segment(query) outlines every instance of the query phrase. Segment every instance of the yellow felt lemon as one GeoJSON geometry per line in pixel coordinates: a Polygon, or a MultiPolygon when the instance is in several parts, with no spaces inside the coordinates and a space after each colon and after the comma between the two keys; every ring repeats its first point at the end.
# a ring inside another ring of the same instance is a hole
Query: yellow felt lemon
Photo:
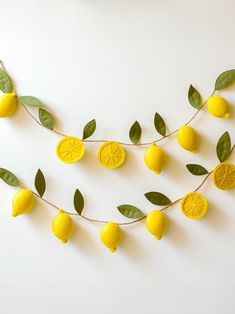
{"type": "Polygon", "coordinates": [[[208,209],[208,204],[206,198],[201,194],[197,192],[191,192],[186,195],[185,195],[181,201],[181,209],[185,216],[192,219],[199,219],[205,216],[206,213],[208,209]]]}
{"type": "Polygon", "coordinates": [[[146,165],[149,169],[153,171],[157,174],[159,174],[164,166],[166,157],[165,153],[162,148],[161,148],[154,143],[151,143],[149,147],[145,152],[144,159],[146,165]]]}
{"type": "Polygon", "coordinates": [[[228,118],[230,117],[229,106],[228,102],[222,97],[218,95],[216,95],[208,97],[207,102],[208,111],[214,116],[220,118],[228,118]]]}
{"type": "Polygon", "coordinates": [[[11,116],[15,111],[17,106],[17,98],[15,93],[4,93],[0,98],[0,118],[3,118],[11,116]]]}
{"type": "Polygon", "coordinates": [[[180,127],[177,134],[177,139],[180,146],[186,150],[190,151],[191,152],[196,152],[198,147],[199,141],[198,135],[196,131],[192,127],[187,125],[184,125],[180,127]]]}
{"type": "Polygon", "coordinates": [[[35,197],[32,191],[28,189],[22,189],[18,191],[13,198],[12,203],[12,215],[15,217],[19,215],[27,213],[31,211],[35,204],[35,197]]]}
{"type": "Polygon", "coordinates": [[[217,188],[223,190],[227,190],[231,189],[235,187],[235,165],[232,164],[227,162],[225,162],[218,164],[214,169],[212,174],[212,178],[214,183],[217,188]]]}
{"type": "Polygon", "coordinates": [[[150,233],[154,235],[157,240],[160,240],[166,231],[167,221],[166,217],[164,213],[158,210],[153,210],[147,215],[146,222],[147,227],[150,233]]]}
{"type": "Polygon", "coordinates": [[[62,243],[67,243],[68,240],[72,234],[74,230],[74,227],[72,218],[66,213],[61,209],[60,208],[58,215],[56,216],[55,217],[52,222],[52,230],[54,234],[57,238],[61,240],[62,243]]]}
{"type": "Polygon", "coordinates": [[[118,224],[113,222],[107,222],[102,228],[100,234],[100,238],[102,242],[111,252],[115,252],[117,247],[119,246],[123,238],[123,234],[122,230],[118,224]]]}
{"type": "Polygon", "coordinates": [[[73,136],[67,136],[62,139],[61,139],[57,145],[56,153],[57,153],[58,158],[62,161],[66,163],[74,163],[78,161],[84,156],[85,150],[85,146],[83,142],[78,138],[73,136]]]}
{"type": "Polygon", "coordinates": [[[112,169],[120,167],[124,162],[125,160],[125,151],[123,147],[120,143],[112,141],[110,141],[103,143],[100,147],[98,153],[98,159],[101,165],[107,168],[112,169]]]}

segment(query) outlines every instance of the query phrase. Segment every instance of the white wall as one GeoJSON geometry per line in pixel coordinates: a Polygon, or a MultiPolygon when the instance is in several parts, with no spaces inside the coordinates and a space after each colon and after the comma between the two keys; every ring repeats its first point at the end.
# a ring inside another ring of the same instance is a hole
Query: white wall
{"type": "MultiPolygon", "coordinates": [[[[170,130],[177,128],[193,114],[194,110],[187,102],[187,91],[190,83],[195,84],[205,99],[212,90],[218,74],[235,66],[235,46],[234,31],[235,3],[231,0],[166,1],[136,0],[107,1],[103,0],[33,1],[0,0],[0,56],[16,83],[18,93],[35,95],[48,105],[60,120],[59,128],[67,133],[80,136],[85,123],[92,118],[97,118],[97,131],[94,138],[107,138],[127,141],[129,127],[135,120],[139,120],[144,129],[143,140],[155,138],[156,134],[152,126],[153,115],[157,110],[164,117],[170,130]]],[[[207,196],[210,206],[208,215],[202,221],[191,221],[182,215],[177,204],[167,211],[170,222],[168,233],[162,241],[157,242],[147,231],[144,222],[125,228],[125,241],[115,254],[111,254],[99,241],[100,226],[76,219],[77,230],[69,245],[61,245],[53,235],[50,228],[52,218],[56,213],[54,209],[39,202],[31,214],[15,218],[11,218],[11,199],[15,191],[1,182],[0,187],[0,314],[99,313],[172,313],[231,314],[235,312],[234,293],[235,233],[234,192],[217,191],[209,181],[201,191],[207,196]]],[[[161,144],[170,156],[167,169],[159,177],[147,170],[143,163],[143,148],[128,149],[128,160],[121,170],[109,171],[100,167],[96,159],[97,145],[87,145],[87,156],[82,162],[74,165],[62,164],[55,155],[55,147],[59,138],[38,126],[20,108],[12,119],[0,121],[1,146],[0,165],[14,171],[28,187],[33,188],[34,176],[39,166],[46,175],[48,187],[46,197],[66,209],[72,210],[72,199],[75,188],[79,187],[86,197],[85,214],[91,217],[119,221],[124,220],[116,210],[116,206],[123,203],[133,204],[148,212],[154,207],[144,199],[143,193],[152,190],[160,191],[174,199],[195,188],[202,180],[187,173],[185,163],[200,163],[210,169],[218,162],[215,153],[215,144],[222,133],[228,129],[234,142],[234,117],[228,121],[215,120],[204,110],[192,124],[202,136],[200,152],[194,155],[182,150],[173,137],[161,144]]],[[[235,87],[223,93],[235,105],[235,87]]]]}

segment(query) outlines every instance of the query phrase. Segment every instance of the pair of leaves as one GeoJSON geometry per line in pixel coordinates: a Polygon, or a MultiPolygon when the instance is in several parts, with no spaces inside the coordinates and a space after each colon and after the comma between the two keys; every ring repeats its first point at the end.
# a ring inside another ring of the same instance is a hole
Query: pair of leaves
{"type": "MultiPolygon", "coordinates": [[[[36,174],[34,184],[37,191],[41,198],[44,194],[46,189],[46,181],[44,176],[41,170],[39,168],[36,174]]],[[[74,195],[74,208],[80,216],[84,207],[84,199],[81,193],[77,188],[74,195]]],[[[0,174],[1,176],[1,172],[0,170],[0,174]]]]}
{"type": "Polygon", "coordinates": [[[145,196],[148,200],[149,201],[153,204],[155,205],[164,206],[171,204],[171,200],[166,196],[163,194],[159,192],[148,192],[144,194],[146,195],[145,196]]]}
{"type": "Polygon", "coordinates": [[[13,173],[8,170],[4,168],[0,168],[0,179],[1,179],[7,184],[11,186],[19,186],[20,184],[19,180],[13,173]]]}
{"type": "Polygon", "coordinates": [[[42,125],[47,128],[53,130],[55,124],[54,119],[51,113],[46,110],[42,108],[43,106],[42,102],[36,97],[32,96],[19,96],[18,99],[18,101],[22,104],[26,106],[37,107],[39,108],[38,115],[39,115],[39,119],[42,125]]]}
{"type": "Polygon", "coordinates": [[[200,94],[196,88],[194,86],[190,85],[188,92],[188,98],[189,102],[194,108],[199,109],[200,109],[200,108],[202,104],[202,98],[200,94]]]}
{"type": "Polygon", "coordinates": [[[83,130],[83,140],[84,140],[90,137],[95,132],[96,128],[96,120],[94,119],[90,121],[85,125],[85,126],[83,130]]]}
{"type": "Polygon", "coordinates": [[[228,132],[224,132],[221,137],[219,139],[216,148],[217,155],[220,162],[224,162],[230,156],[231,150],[231,140],[230,136],[228,132]]]}
{"type": "Polygon", "coordinates": [[[123,205],[119,205],[117,208],[122,215],[128,218],[137,219],[141,218],[145,216],[143,212],[138,208],[132,205],[124,204],[123,205]]]}
{"type": "Polygon", "coordinates": [[[3,70],[5,69],[0,68],[0,90],[4,93],[11,93],[13,90],[13,85],[11,80],[6,71],[3,70]]]}

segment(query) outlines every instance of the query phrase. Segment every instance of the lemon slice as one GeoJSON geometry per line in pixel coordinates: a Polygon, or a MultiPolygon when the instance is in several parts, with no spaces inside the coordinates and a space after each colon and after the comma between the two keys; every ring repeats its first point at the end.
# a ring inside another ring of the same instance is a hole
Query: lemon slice
{"type": "Polygon", "coordinates": [[[71,136],[67,136],[60,140],[57,146],[56,152],[59,159],[64,162],[67,163],[74,163],[80,160],[83,156],[85,152],[85,146],[83,142],[78,138],[71,136]]]}
{"type": "Polygon", "coordinates": [[[197,192],[191,192],[184,196],[181,202],[181,209],[185,216],[192,219],[199,219],[203,217],[206,213],[208,208],[208,204],[206,198],[201,194],[197,192]]]}
{"type": "Polygon", "coordinates": [[[233,164],[226,162],[225,162],[217,165],[213,171],[212,176],[213,181],[216,187],[223,190],[227,190],[233,188],[235,185],[235,167],[233,164]]]}
{"type": "Polygon", "coordinates": [[[98,159],[102,166],[111,169],[117,168],[122,165],[125,160],[125,151],[121,144],[117,142],[111,141],[102,144],[99,149],[98,154],[98,159]]]}

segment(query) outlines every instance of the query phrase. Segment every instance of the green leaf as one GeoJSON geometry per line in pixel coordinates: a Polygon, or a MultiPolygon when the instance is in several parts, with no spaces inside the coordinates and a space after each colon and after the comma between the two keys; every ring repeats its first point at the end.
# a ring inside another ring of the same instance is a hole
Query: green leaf
{"type": "Polygon", "coordinates": [[[11,186],[19,186],[20,183],[19,182],[18,178],[12,173],[8,170],[3,168],[0,168],[0,178],[7,184],[11,186]]]}
{"type": "Polygon", "coordinates": [[[85,125],[85,126],[83,130],[83,140],[88,138],[89,137],[95,132],[96,128],[96,120],[94,119],[90,121],[85,125]]]}
{"type": "Polygon", "coordinates": [[[230,70],[226,71],[219,75],[215,83],[215,90],[221,90],[226,88],[232,85],[235,81],[235,69],[230,70]]]}
{"type": "Polygon", "coordinates": [[[218,141],[216,148],[217,155],[220,161],[220,162],[224,162],[229,156],[231,152],[231,141],[230,136],[228,132],[225,132],[220,138],[218,141]]]}
{"type": "Polygon", "coordinates": [[[10,78],[6,72],[2,69],[0,69],[0,90],[5,93],[11,93],[13,90],[13,86],[10,78]]]}
{"type": "Polygon", "coordinates": [[[163,194],[159,192],[147,192],[149,193],[145,193],[145,196],[152,204],[157,205],[163,206],[171,204],[171,202],[169,198],[163,194]]]}
{"type": "Polygon", "coordinates": [[[209,173],[203,166],[196,164],[187,164],[186,166],[189,171],[194,175],[201,176],[199,175],[204,175],[209,173]]]}
{"type": "Polygon", "coordinates": [[[123,205],[119,205],[117,208],[121,214],[128,218],[131,218],[136,219],[141,218],[145,216],[144,214],[141,210],[134,206],[125,204],[123,205]]]}
{"type": "Polygon", "coordinates": [[[54,129],[54,119],[52,115],[47,111],[45,109],[39,108],[39,117],[40,121],[42,124],[44,126],[49,129],[54,129]]]}
{"type": "Polygon", "coordinates": [[[83,196],[79,190],[77,188],[74,195],[74,207],[78,214],[81,215],[82,211],[84,207],[84,200],[83,196]]]}
{"type": "Polygon", "coordinates": [[[194,108],[198,109],[200,108],[202,103],[202,99],[200,94],[191,84],[188,91],[188,99],[190,103],[194,108]]]}
{"type": "Polygon", "coordinates": [[[131,127],[129,133],[129,137],[133,144],[137,144],[139,142],[141,135],[141,127],[138,121],[135,121],[133,125],[131,127]]]}
{"type": "Polygon", "coordinates": [[[40,196],[42,197],[46,189],[46,183],[45,178],[41,170],[39,168],[36,174],[34,184],[37,191],[40,196]]]}
{"type": "Polygon", "coordinates": [[[165,136],[166,134],[166,126],[164,121],[162,117],[157,113],[155,113],[154,122],[154,124],[155,128],[160,135],[165,136]]]}
{"type": "Polygon", "coordinates": [[[39,107],[43,107],[43,105],[39,99],[33,96],[20,96],[19,98],[18,96],[18,101],[22,104],[29,106],[39,107]]]}

